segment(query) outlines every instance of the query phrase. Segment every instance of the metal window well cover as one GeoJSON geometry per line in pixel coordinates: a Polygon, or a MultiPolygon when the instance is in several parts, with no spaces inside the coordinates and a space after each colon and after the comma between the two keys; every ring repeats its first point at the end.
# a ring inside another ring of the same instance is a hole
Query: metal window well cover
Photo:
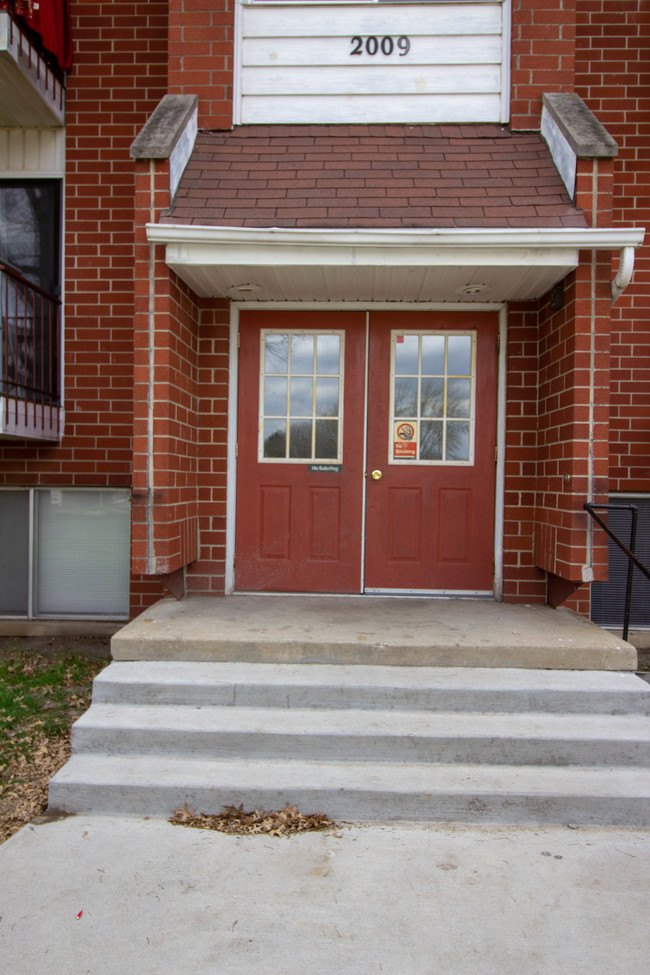
{"type": "MultiPolygon", "coordinates": [[[[620,626],[623,621],[628,564],[627,558],[611,539],[608,543],[609,553],[609,578],[607,582],[592,583],[591,596],[591,620],[597,624],[611,627],[620,626]]],[[[638,508],[638,518],[635,554],[644,565],[650,566],[650,497],[614,495],[610,499],[611,504],[635,504],[638,508]]],[[[630,625],[634,627],[650,627],[650,582],[635,568],[633,581],[630,625]]],[[[609,511],[608,524],[627,546],[630,540],[631,518],[630,511],[609,511]]]]}

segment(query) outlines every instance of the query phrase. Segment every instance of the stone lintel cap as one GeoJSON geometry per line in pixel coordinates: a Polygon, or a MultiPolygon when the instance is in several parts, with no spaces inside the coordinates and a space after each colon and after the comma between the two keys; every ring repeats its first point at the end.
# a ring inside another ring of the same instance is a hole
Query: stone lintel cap
{"type": "Polygon", "coordinates": [[[563,93],[543,93],[543,103],[546,108],[575,153],[578,158],[612,158],[618,154],[618,145],[580,97],[577,93],[565,92],[563,93]]]}
{"type": "Polygon", "coordinates": [[[135,159],[165,159],[170,157],[179,139],[198,104],[198,97],[194,95],[167,94],[162,99],[130,146],[130,156],[135,159]]]}

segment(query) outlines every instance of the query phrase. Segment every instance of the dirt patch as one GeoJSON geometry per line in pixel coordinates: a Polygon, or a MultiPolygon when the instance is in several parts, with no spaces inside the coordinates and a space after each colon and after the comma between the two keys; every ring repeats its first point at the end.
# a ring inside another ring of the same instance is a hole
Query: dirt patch
{"type": "Polygon", "coordinates": [[[37,654],[51,658],[69,655],[84,657],[91,660],[105,660],[106,666],[110,661],[110,636],[68,636],[0,636],[0,659],[5,659],[10,655],[17,653],[26,654],[37,654]]]}
{"type": "Polygon", "coordinates": [[[70,756],[70,726],[89,707],[93,677],[109,663],[107,638],[66,638],[56,640],[39,637],[10,638],[0,640],[0,843],[45,811],[49,780],[70,756]]]}

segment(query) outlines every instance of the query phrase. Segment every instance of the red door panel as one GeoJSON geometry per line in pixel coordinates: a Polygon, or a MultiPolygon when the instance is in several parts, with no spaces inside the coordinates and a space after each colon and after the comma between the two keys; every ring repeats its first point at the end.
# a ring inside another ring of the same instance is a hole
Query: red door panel
{"type": "Polygon", "coordinates": [[[237,484],[237,510],[235,579],[238,590],[309,592],[360,592],[361,580],[365,358],[366,313],[349,312],[243,311],[240,324],[239,418],[237,484]],[[344,360],[342,460],[339,469],[310,470],[309,461],[260,460],[259,453],[261,334],[267,329],[328,332],[345,330],[344,360]]]}
{"type": "Polygon", "coordinates": [[[365,589],[387,589],[492,591],[493,575],[497,351],[498,318],[494,313],[375,312],[371,315],[369,365],[368,471],[381,471],[381,479],[367,478],[365,589]],[[474,460],[472,464],[392,462],[390,401],[391,381],[391,333],[399,330],[466,331],[476,332],[474,460]]]}

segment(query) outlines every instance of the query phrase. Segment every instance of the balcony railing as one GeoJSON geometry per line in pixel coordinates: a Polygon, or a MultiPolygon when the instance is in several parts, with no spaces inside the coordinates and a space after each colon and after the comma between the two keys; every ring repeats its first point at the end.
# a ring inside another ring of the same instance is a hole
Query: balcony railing
{"type": "Polygon", "coordinates": [[[65,118],[65,76],[53,54],[45,49],[38,36],[22,21],[15,16],[13,2],[0,0],[0,69],[3,80],[0,90],[0,126],[10,128],[63,126],[65,118]]]}
{"type": "Polygon", "coordinates": [[[60,309],[61,301],[34,284],[13,268],[0,261],[0,434],[12,437],[57,439],[59,428],[60,309]]]}

